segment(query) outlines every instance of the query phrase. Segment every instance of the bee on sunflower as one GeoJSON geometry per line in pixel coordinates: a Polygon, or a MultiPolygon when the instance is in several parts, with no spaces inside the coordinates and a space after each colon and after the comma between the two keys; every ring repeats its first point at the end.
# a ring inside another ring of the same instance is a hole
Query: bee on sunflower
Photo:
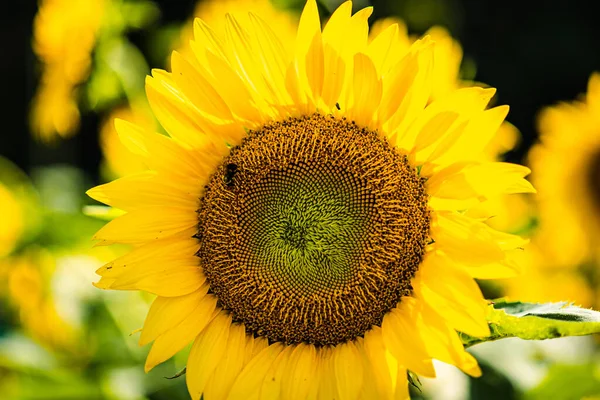
{"type": "Polygon", "coordinates": [[[433,358],[456,366],[472,376],[481,375],[476,359],[463,349],[457,330],[476,337],[487,337],[486,302],[473,278],[497,278],[515,275],[514,256],[526,241],[494,229],[464,212],[489,198],[509,193],[534,191],[524,178],[530,170],[520,165],[481,161],[479,155],[496,134],[508,111],[507,105],[486,109],[495,90],[475,87],[456,90],[430,103],[434,43],[428,36],[415,42],[402,56],[392,50],[403,40],[395,23],[369,41],[368,19],[373,9],[365,8],[352,15],[352,2],[345,2],[336,10],[322,30],[315,0],[308,0],[300,18],[295,45],[282,41],[263,19],[251,13],[244,21],[227,14],[225,34],[220,36],[201,20],[196,20],[190,54],[172,53],[172,72],[154,70],[145,85],[153,112],[169,136],[152,133],[121,119],[115,125],[123,143],[147,165],[148,170],[89,190],[90,197],[127,212],[101,229],[94,237],[102,244],[123,243],[132,245],[134,250],[98,269],[102,289],[142,290],[157,294],[141,332],[140,344],[153,343],[145,366],[148,371],[194,341],[187,363],[186,381],[192,399],[303,398],[408,398],[407,370],[433,378],[433,358]]]}

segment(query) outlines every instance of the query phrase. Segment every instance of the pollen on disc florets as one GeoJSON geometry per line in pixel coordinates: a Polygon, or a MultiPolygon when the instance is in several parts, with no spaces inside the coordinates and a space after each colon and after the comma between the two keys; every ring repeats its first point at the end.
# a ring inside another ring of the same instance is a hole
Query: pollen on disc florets
{"type": "Polygon", "coordinates": [[[251,131],[241,144],[233,148],[212,177],[203,194],[198,214],[199,258],[212,291],[217,297],[221,307],[230,311],[235,321],[243,323],[249,332],[277,342],[334,345],[361,336],[374,325],[380,325],[384,315],[412,290],[410,283],[422,259],[429,232],[430,219],[423,179],[402,155],[375,132],[359,127],[354,123],[328,116],[314,115],[267,124],[257,131],[251,131]]]}

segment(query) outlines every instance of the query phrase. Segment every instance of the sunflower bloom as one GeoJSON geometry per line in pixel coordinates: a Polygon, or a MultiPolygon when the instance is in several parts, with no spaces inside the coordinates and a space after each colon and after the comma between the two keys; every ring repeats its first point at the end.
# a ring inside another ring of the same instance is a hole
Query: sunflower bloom
{"type": "Polygon", "coordinates": [[[558,265],[567,266],[575,266],[587,261],[598,261],[600,236],[600,74],[594,73],[589,80],[587,96],[579,101],[561,104],[546,108],[540,115],[539,121],[540,143],[532,147],[528,156],[530,165],[535,172],[532,176],[532,180],[540,190],[539,203],[540,223],[538,235],[539,243],[551,260],[558,265]]]}
{"type": "Polygon", "coordinates": [[[509,111],[507,106],[485,109],[495,90],[467,87],[429,103],[434,42],[427,37],[415,42],[401,59],[393,50],[401,39],[398,26],[392,24],[369,42],[367,21],[373,9],[366,8],[351,16],[352,2],[342,3],[322,30],[315,0],[309,0],[302,13],[295,44],[283,42],[262,18],[251,14],[246,22],[227,15],[225,35],[217,35],[204,21],[196,19],[190,57],[172,54],[172,72],[155,70],[147,80],[147,95],[153,112],[170,136],[152,133],[125,121],[115,123],[122,141],[134,153],[143,158],[149,170],[89,190],[89,196],[126,212],[95,234],[100,244],[127,243],[134,250],[99,269],[98,288],[146,291],[156,294],[139,339],[142,345],[153,342],[146,364],[146,371],[164,361],[193,341],[185,375],[191,398],[196,399],[408,398],[407,370],[434,378],[433,358],[454,365],[473,376],[481,374],[475,359],[463,348],[456,331],[479,337],[487,336],[486,303],[473,278],[497,278],[515,275],[514,255],[526,241],[495,230],[463,212],[490,197],[534,190],[523,178],[530,171],[523,166],[477,160],[509,111]]]}

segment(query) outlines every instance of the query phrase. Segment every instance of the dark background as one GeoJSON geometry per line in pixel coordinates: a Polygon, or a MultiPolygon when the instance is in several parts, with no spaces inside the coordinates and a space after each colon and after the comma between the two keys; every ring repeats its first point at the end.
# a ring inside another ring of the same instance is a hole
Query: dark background
{"type": "MultiPolygon", "coordinates": [[[[443,24],[462,44],[465,57],[475,62],[477,68],[475,79],[498,89],[497,102],[512,107],[507,119],[519,128],[523,136],[522,143],[508,155],[509,161],[522,161],[524,155],[536,136],[535,116],[541,107],[561,101],[573,99],[585,91],[588,78],[593,71],[600,71],[600,28],[592,2],[571,1],[549,2],[524,1],[412,0],[389,1],[373,0],[374,14],[370,21],[395,13],[406,20],[412,33],[422,33],[432,24],[443,24]]],[[[99,117],[93,114],[82,112],[81,130],[74,138],[49,146],[36,143],[30,135],[27,122],[28,106],[35,89],[38,72],[36,60],[30,46],[32,22],[37,8],[35,0],[4,2],[0,8],[0,55],[1,89],[0,106],[2,121],[0,129],[0,155],[5,156],[27,172],[36,166],[57,163],[67,163],[82,169],[96,180],[101,156],[97,139],[99,117]]],[[[194,0],[156,0],[162,12],[159,24],[183,22],[191,15],[195,4],[194,0]]],[[[131,41],[145,53],[151,45],[152,32],[132,33],[131,41]]]]}

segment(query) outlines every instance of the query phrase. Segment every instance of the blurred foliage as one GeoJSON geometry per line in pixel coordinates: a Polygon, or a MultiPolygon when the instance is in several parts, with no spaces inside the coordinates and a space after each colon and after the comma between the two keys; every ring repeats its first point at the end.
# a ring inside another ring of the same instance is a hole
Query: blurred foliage
{"type": "Polygon", "coordinates": [[[565,400],[598,399],[600,395],[600,366],[597,364],[591,364],[571,365],[555,365],[551,366],[548,373],[542,382],[538,386],[527,393],[524,400],[535,400],[558,399],[565,400]]]}
{"type": "MultiPolygon", "coordinates": [[[[91,285],[94,270],[121,252],[119,248],[90,248],[92,235],[104,224],[102,220],[82,214],[85,188],[90,185],[80,170],[63,165],[35,169],[31,180],[8,161],[0,159],[0,185],[7,187],[25,211],[18,214],[24,220],[11,252],[0,259],[0,391],[2,399],[186,399],[187,391],[183,380],[156,379],[143,373],[143,363],[147,350],[138,347],[131,333],[141,326],[151,297],[133,293],[119,293],[108,296],[91,285]]],[[[184,363],[185,358],[178,357],[158,367],[159,372],[166,376],[173,375],[184,363]]]]}
{"type": "Polygon", "coordinates": [[[487,363],[479,363],[482,371],[482,376],[477,379],[469,378],[469,395],[471,400],[517,400],[522,398],[522,394],[518,391],[507,377],[487,363]]]}

